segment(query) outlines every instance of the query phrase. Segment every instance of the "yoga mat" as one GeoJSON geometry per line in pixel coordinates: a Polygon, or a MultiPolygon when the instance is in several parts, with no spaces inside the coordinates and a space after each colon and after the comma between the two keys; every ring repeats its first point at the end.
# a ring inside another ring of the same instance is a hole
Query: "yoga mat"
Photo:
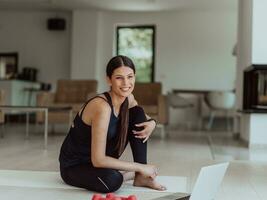
{"type": "MultiPolygon", "coordinates": [[[[37,188],[65,189],[72,189],[83,190],[83,189],[70,186],[64,183],[61,178],[59,172],[37,171],[12,170],[0,170],[0,186],[26,187],[37,188]]],[[[187,177],[169,176],[158,176],[156,180],[167,187],[167,191],[158,191],[143,187],[136,187],[132,185],[132,181],[125,182],[122,186],[118,192],[187,192],[187,177]]]]}

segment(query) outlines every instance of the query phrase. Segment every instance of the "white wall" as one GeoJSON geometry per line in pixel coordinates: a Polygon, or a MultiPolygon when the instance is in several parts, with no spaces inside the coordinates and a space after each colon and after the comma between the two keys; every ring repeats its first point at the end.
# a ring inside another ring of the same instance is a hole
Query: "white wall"
{"type": "Polygon", "coordinates": [[[144,13],[134,12],[126,13],[114,12],[74,11],[73,16],[73,27],[71,23],[72,19],[72,14],[67,12],[58,13],[67,19],[67,30],[62,32],[54,32],[46,30],[46,22],[47,18],[56,16],[56,12],[39,12],[27,11],[23,12],[15,11],[0,11],[0,52],[19,51],[19,65],[20,69],[25,66],[31,66],[40,69],[38,76],[40,81],[50,82],[55,83],[58,78],[96,78],[99,82],[99,92],[106,89],[104,78],[105,76],[105,67],[108,60],[114,55],[115,27],[118,24],[153,24],[157,26],[156,35],[156,60],[155,67],[156,81],[162,81],[164,92],[173,89],[197,89],[226,90],[234,88],[235,74],[235,59],[231,54],[233,46],[236,42],[237,11],[233,10],[216,10],[212,11],[188,10],[183,11],[144,13]]]}
{"type": "Polygon", "coordinates": [[[266,40],[267,30],[266,21],[267,13],[266,15],[267,1],[265,0],[254,0],[253,3],[253,16],[252,27],[253,25],[252,32],[252,59],[252,63],[255,64],[267,64],[267,47],[266,43],[267,39],[266,40]]]}
{"type": "Polygon", "coordinates": [[[57,79],[62,78],[70,78],[70,37],[71,13],[67,12],[30,11],[6,11],[0,10],[0,52],[19,52],[19,70],[26,66],[35,67],[39,69],[38,80],[55,84],[57,79]],[[67,24],[67,30],[63,31],[48,31],[46,27],[46,20],[51,17],[55,17],[56,16],[65,17],[67,24]]]}
{"type": "Polygon", "coordinates": [[[221,90],[232,90],[235,86],[235,58],[231,54],[233,46],[236,42],[237,22],[237,10],[222,11],[218,10],[214,11],[184,11],[151,13],[135,13],[103,12],[99,15],[98,39],[97,68],[97,78],[99,81],[99,92],[106,89],[103,79],[105,75],[105,67],[107,62],[114,54],[114,48],[115,28],[117,24],[152,24],[156,25],[156,61],[155,65],[156,69],[155,73],[156,75],[155,80],[163,82],[163,86],[164,92],[174,89],[198,89],[221,90]]]}
{"type": "Polygon", "coordinates": [[[81,10],[77,10],[73,12],[73,21],[71,47],[72,45],[71,52],[71,79],[95,79],[96,75],[96,64],[97,42],[97,38],[98,16],[98,12],[89,11],[91,12],[81,10]]]}

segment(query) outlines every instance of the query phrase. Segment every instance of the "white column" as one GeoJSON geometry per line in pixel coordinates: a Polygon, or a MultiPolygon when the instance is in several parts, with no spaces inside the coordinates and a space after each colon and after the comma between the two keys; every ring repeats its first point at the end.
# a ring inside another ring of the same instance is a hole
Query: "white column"
{"type": "MultiPolygon", "coordinates": [[[[237,102],[237,108],[241,110],[243,106],[243,73],[244,69],[253,64],[267,64],[267,36],[266,38],[267,32],[266,22],[267,14],[267,0],[239,0],[238,40],[237,70],[237,80],[236,84],[237,102]]],[[[240,132],[241,138],[247,142],[249,147],[263,146],[267,146],[267,135],[263,132],[266,132],[267,114],[258,114],[254,113],[250,114],[246,114],[242,113],[241,116],[241,130],[240,132]]]]}

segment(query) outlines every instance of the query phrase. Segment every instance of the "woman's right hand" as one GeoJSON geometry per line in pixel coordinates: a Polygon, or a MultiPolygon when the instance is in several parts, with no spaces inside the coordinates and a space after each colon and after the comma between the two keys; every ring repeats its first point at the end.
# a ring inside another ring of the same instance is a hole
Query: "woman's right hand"
{"type": "Polygon", "coordinates": [[[141,167],[139,172],[144,176],[149,177],[153,179],[158,175],[158,171],[156,167],[156,166],[148,164],[143,164],[141,167]]]}

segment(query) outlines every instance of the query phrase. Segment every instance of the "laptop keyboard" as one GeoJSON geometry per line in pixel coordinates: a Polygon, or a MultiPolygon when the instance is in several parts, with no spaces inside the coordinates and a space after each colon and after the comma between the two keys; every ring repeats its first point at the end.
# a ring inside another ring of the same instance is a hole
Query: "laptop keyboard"
{"type": "Polygon", "coordinates": [[[158,197],[152,200],[189,200],[190,196],[190,195],[182,193],[173,193],[175,194],[171,194],[164,196],[158,197]]]}

